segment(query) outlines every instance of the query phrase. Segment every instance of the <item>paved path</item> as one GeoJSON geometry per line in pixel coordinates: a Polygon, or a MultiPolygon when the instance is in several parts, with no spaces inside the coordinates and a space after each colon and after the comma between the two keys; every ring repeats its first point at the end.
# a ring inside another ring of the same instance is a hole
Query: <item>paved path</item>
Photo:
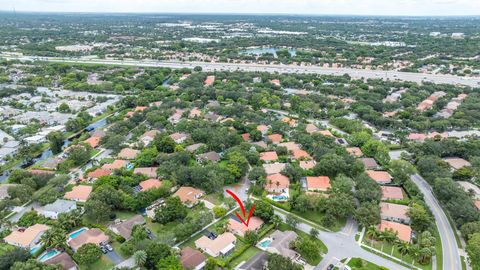
{"type": "Polygon", "coordinates": [[[480,78],[476,77],[461,77],[453,75],[435,74],[429,74],[406,72],[401,72],[392,70],[388,71],[345,68],[328,68],[317,66],[303,66],[276,64],[269,64],[271,65],[248,63],[250,64],[228,63],[185,62],[179,61],[137,60],[90,59],[72,58],[63,58],[32,56],[22,56],[0,55],[0,57],[11,60],[36,61],[42,61],[66,63],[78,63],[97,64],[127,66],[164,67],[177,69],[188,68],[193,68],[200,65],[204,71],[214,71],[218,70],[227,71],[238,71],[280,73],[297,73],[331,75],[341,76],[347,74],[354,78],[393,80],[409,81],[419,83],[426,81],[436,83],[440,83],[458,85],[456,84],[478,87],[480,86],[480,78]]]}
{"type": "Polygon", "coordinates": [[[454,232],[442,208],[433,194],[431,188],[427,182],[420,176],[420,175],[416,174],[411,176],[412,181],[417,185],[424,196],[424,200],[431,210],[434,216],[435,220],[440,236],[442,244],[443,264],[442,269],[455,270],[460,270],[462,269],[459,251],[455,237],[454,232]]]}

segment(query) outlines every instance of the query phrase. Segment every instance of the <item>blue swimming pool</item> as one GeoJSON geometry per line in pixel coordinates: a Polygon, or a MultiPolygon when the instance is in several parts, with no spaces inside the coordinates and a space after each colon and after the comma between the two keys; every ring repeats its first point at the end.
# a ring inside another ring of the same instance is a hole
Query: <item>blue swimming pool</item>
{"type": "Polygon", "coordinates": [[[289,198],[284,195],[273,195],[272,198],[272,200],[277,201],[284,201],[289,200],[287,199],[289,198]]]}
{"type": "Polygon", "coordinates": [[[69,239],[71,239],[75,238],[80,234],[83,232],[88,230],[88,228],[84,228],[86,227],[82,228],[76,231],[71,233],[70,235],[69,233],[69,239]]]}
{"type": "Polygon", "coordinates": [[[30,250],[30,254],[32,254],[32,255],[36,253],[36,252],[42,248],[42,247],[41,243],[40,245],[37,245],[31,248],[30,250]]]}
{"type": "Polygon", "coordinates": [[[263,248],[267,248],[270,244],[272,241],[271,239],[265,239],[259,243],[259,246],[263,248]]]}
{"type": "Polygon", "coordinates": [[[43,253],[38,257],[38,261],[43,262],[50,259],[54,257],[60,253],[61,252],[55,249],[53,249],[48,251],[47,251],[43,253]]]}

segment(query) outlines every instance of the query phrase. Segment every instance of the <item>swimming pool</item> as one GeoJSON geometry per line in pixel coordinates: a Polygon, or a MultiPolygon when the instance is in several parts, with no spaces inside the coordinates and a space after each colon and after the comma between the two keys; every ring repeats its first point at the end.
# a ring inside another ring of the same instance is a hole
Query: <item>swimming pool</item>
{"type": "Polygon", "coordinates": [[[77,236],[83,232],[88,230],[88,228],[84,227],[76,231],[69,234],[69,240],[72,239],[76,238],[77,236]]]}
{"type": "Polygon", "coordinates": [[[54,257],[60,253],[61,252],[55,249],[53,249],[48,251],[47,251],[43,253],[39,256],[38,261],[43,262],[50,259],[54,257]]]}
{"type": "Polygon", "coordinates": [[[37,245],[31,248],[29,253],[33,255],[34,254],[40,249],[42,248],[42,245],[40,244],[37,245]]]}
{"type": "Polygon", "coordinates": [[[284,201],[288,200],[288,197],[284,195],[273,195],[272,198],[272,200],[277,201],[284,201]]]}
{"type": "Polygon", "coordinates": [[[269,246],[272,241],[273,240],[268,238],[263,240],[259,243],[259,246],[263,248],[267,248],[269,246]]]}

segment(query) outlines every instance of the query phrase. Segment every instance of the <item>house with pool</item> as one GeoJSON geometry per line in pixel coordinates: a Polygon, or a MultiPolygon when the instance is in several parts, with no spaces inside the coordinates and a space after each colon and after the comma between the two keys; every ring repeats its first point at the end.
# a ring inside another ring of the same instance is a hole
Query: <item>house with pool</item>
{"type": "Polygon", "coordinates": [[[286,231],[282,232],[282,231],[277,230],[268,237],[263,239],[256,246],[261,249],[270,253],[278,254],[291,259],[296,260],[300,258],[300,256],[297,252],[290,248],[290,243],[296,240],[298,236],[294,231],[286,231]]]}
{"type": "Polygon", "coordinates": [[[79,248],[85,244],[90,243],[94,244],[98,246],[105,244],[109,242],[109,238],[101,229],[96,228],[89,229],[85,227],[68,234],[67,244],[72,248],[72,250],[76,252],[79,248]]]}
{"type": "Polygon", "coordinates": [[[214,258],[220,256],[225,257],[232,253],[236,245],[236,238],[231,232],[227,232],[220,235],[214,239],[211,239],[204,235],[204,236],[195,241],[195,246],[203,251],[214,258]]]}
{"type": "Polygon", "coordinates": [[[40,262],[42,262],[49,265],[59,265],[61,266],[63,270],[76,270],[79,268],[78,267],[69,254],[55,249],[51,249],[53,250],[46,251],[40,255],[37,259],[40,262]]]}
{"type": "Polygon", "coordinates": [[[264,187],[265,190],[269,193],[266,197],[275,201],[284,201],[288,200],[289,196],[289,188],[290,182],[288,177],[283,175],[279,173],[274,173],[276,174],[271,174],[266,177],[266,181],[264,187]]]}
{"type": "Polygon", "coordinates": [[[3,239],[6,243],[29,250],[31,254],[35,254],[42,246],[42,244],[40,241],[41,237],[50,227],[46,225],[42,224],[36,224],[26,228],[18,228],[17,230],[13,231],[7,236],[3,239]]]}

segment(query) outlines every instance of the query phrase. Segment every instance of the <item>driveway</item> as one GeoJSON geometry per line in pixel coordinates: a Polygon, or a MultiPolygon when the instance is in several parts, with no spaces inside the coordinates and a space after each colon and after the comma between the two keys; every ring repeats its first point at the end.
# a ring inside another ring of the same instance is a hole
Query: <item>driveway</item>
{"type": "Polygon", "coordinates": [[[417,185],[424,196],[424,199],[427,205],[428,205],[434,216],[435,220],[440,236],[442,244],[443,264],[442,269],[460,270],[462,269],[459,251],[455,237],[454,232],[442,208],[437,200],[434,196],[431,187],[420,175],[416,174],[411,176],[412,181],[417,185]]]}
{"type": "Polygon", "coordinates": [[[119,256],[117,252],[114,249],[112,252],[108,252],[105,254],[114,264],[115,265],[122,263],[124,260],[123,258],[119,256]]]}

